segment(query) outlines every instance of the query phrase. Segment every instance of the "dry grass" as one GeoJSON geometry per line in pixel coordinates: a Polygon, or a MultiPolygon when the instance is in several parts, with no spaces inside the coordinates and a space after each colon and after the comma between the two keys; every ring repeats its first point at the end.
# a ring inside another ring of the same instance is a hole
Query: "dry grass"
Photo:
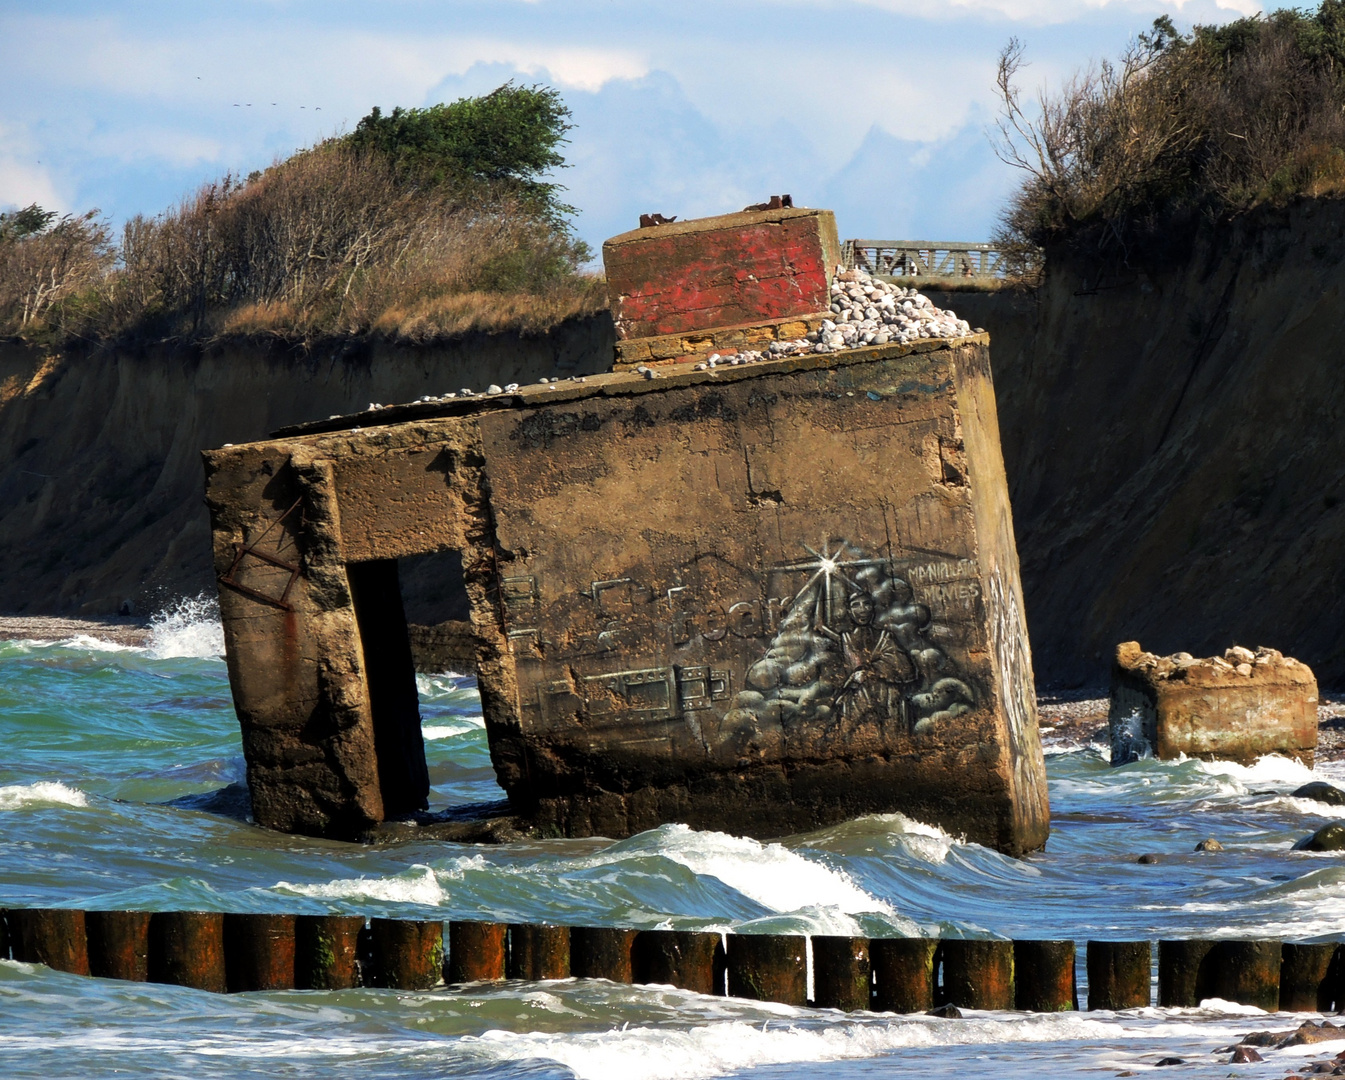
{"type": "Polygon", "coordinates": [[[40,309],[25,300],[35,281],[54,272],[67,227],[0,243],[0,333],[104,338],[207,338],[262,333],[293,338],[374,333],[416,341],[472,330],[542,331],[572,316],[596,313],[606,302],[601,281],[578,270],[588,251],[564,230],[487,185],[424,190],[399,182],[386,159],[330,142],[301,153],[242,183],[231,177],[205,185],[176,208],[155,218],[136,217],[127,224],[116,250],[93,215],[80,220],[100,258],[83,260],[82,274],[66,273],[60,291],[44,293],[40,309]]]}
{"type": "Polygon", "coordinates": [[[332,333],[351,334],[370,333],[410,343],[422,343],[466,333],[515,331],[527,334],[544,332],[571,318],[598,314],[607,308],[606,285],[601,277],[579,274],[546,292],[454,292],[434,289],[414,296],[403,292],[385,306],[351,312],[348,319],[336,326],[310,311],[302,311],[286,301],[244,304],[224,310],[212,330],[212,336],[222,337],[243,335],[312,336],[332,333]]]}

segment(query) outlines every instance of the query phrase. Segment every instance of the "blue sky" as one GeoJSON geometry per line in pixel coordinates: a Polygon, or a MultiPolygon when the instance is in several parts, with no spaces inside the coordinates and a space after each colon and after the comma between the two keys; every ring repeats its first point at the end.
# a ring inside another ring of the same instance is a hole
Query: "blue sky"
{"type": "Polygon", "coordinates": [[[1248,0],[829,0],[644,0],[364,0],[296,0],[33,2],[0,1],[0,209],[35,202],[68,212],[99,208],[118,225],[134,213],[158,214],[204,181],[231,171],[245,174],[318,139],[351,128],[373,106],[421,106],[489,90],[510,79],[556,85],[575,115],[567,168],[560,172],[580,235],[593,244],[634,226],[645,210],[692,217],[735,210],[774,193],[791,192],[798,204],[833,208],[843,238],[975,240],[986,239],[1016,175],[995,158],[985,134],[995,115],[993,79],[996,54],[1011,35],[1028,49],[1027,88],[1053,84],[1089,61],[1114,54],[1161,13],[1183,25],[1224,21],[1259,9],[1248,0]]]}

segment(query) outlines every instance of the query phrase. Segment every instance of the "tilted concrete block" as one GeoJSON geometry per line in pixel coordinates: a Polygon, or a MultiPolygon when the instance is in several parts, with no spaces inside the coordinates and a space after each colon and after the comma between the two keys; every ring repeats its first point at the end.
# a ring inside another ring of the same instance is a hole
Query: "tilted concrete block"
{"type": "MultiPolygon", "coordinates": [[[[619,339],[646,338],[770,321],[826,311],[830,305],[829,282],[841,255],[834,217],[829,210],[791,209],[744,212],[635,230],[610,238],[602,247],[609,296],[619,339]]],[[[638,358],[635,352],[621,351],[626,363],[638,358]]],[[[662,355],[680,355],[694,348],[669,352],[666,343],[662,355]]]]}
{"type": "Polygon", "coordinates": [[[211,451],[205,457],[229,667],[259,824],[337,837],[423,806],[427,788],[415,706],[413,663],[396,597],[396,558],[443,549],[460,552],[491,759],[515,812],[546,832],[621,837],[669,821],[765,838],[820,827],[863,814],[898,811],[1015,855],[1043,846],[1048,832],[1047,795],[1018,573],[985,336],[803,356],[706,372],[674,364],[658,379],[620,372],[506,394],[396,407],[291,430],[272,441],[211,451]]]}
{"type": "Polygon", "coordinates": [[[1109,717],[1112,764],[1122,764],[1149,755],[1165,760],[1183,756],[1248,764],[1263,755],[1276,753],[1295,758],[1312,767],[1318,735],[1316,679],[1308,666],[1271,649],[1230,648],[1223,657],[1197,659],[1184,652],[1163,658],[1144,651],[1136,641],[1118,645],[1112,671],[1109,717]]]}

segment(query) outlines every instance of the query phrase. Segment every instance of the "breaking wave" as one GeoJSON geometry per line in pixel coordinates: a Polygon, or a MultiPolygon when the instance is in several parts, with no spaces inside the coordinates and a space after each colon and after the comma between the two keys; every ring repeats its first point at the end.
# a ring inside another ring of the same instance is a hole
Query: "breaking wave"
{"type": "Polygon", "coordinates": [[[88,799],[84,792],[60,782],[47,781],[21,785],[0,786],[0,810],[13,810],[32,806],[47,805],[61,805],[75,807],[88,807],[88,799]]]}
{"type": "Polygon", "coordinates": [[[192,598],[182,598],[153,615],[150,620],[151,639],[148,649],[149,655],[157,659],[190,657],[195,658],[218,658],[224,655],[223,631],[217,599],[204,593],[192,598]]]}

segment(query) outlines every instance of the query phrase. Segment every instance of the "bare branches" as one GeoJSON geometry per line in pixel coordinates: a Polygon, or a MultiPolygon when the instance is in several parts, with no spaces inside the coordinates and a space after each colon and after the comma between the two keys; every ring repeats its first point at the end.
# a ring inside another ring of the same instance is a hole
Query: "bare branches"
{"type": "MultiPolygon", "coordinates": [[[[101,282],[111,266],[114,256],[109,230],[96,210],[81,216],[66,215],[57,219],[54,214],[39,211],[34,228],[0,235],[0,328],[8,326],[20,332],[42,322],[58,305],[76,298],[101,282]]],[[[38,210],[34,206],[18,215],[38,210]]]]}

